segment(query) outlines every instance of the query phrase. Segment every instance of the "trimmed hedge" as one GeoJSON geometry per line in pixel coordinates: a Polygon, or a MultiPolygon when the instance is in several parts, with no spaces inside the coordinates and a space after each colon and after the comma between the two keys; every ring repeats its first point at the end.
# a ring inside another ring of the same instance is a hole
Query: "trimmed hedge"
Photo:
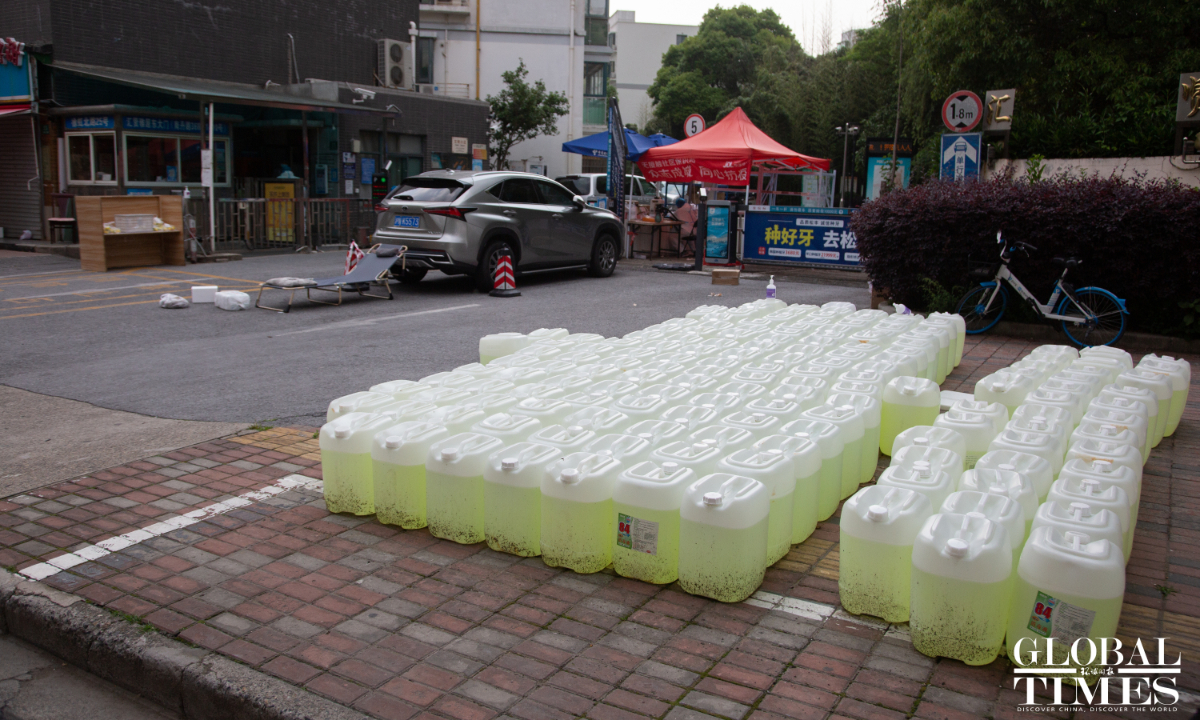
{"type": "MultiPolygon", "coordinates": [[[[1200,191],[1173,182],[1136,179],[1062,176],[1037,182],[1004,178],[983,182],[933,181],[884,195],[856,212],[852,224],[865,268],[877,288],[884,288],[892,300],[922,310],[930,304],[930,279],[946,289],[964,290],[978,281],[967,280],[968,261],[998,262],[997,230],[1007,239],[1024,241],[1039,248],[1028,257],[1016,252],[1009,267],[1043,303],[1062,269],[1050,263],[1053,257],[1077,256],[1084,262],[1067,276],[1076,287],[1100,286],[1127,300],[1130,328],[1155,332],[1186,332],[1180,305],[1200,300],[1200,191]]],[[[1010,313],[1021,298],[1011,293],[1010,313]]]]}

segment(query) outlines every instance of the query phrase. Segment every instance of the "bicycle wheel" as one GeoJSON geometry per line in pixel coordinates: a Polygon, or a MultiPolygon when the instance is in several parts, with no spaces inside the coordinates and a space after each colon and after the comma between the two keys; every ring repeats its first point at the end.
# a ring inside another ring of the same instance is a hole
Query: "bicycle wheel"
{"type": "Polygon", "coordinates": [[[971,289],[960,299],[956,311],[965,321],[967,334],[977,334],[985,332],[995,326],[1003,316],[1007,306],[1007,292],[1002,286],[996,285],[984,286],[980,285],[971,289]],[[991,300],[993,292],[999,292],[999,297],[991,300]],[[991,306],[985,310],[990,299],[991,306]]]}
{"type": "Polygon", "coordinates": [[[1125,327],[1125,311],[1119,300],[1111,292],[1099,288],[1089,287],[1078,290],[1074,293],[1075,303],[1068,297],[1064,297],[1057,307],[1056,314],[1080,319],[1078,321],[1062,320],[1062,328],[1064,332],[1073,342],[1082,347],[1106,345],[1110,345],[1120,339],[1125,327]],[[1085,308],[1093,317],[1089,321],[1079,307],[1085,308]]]}

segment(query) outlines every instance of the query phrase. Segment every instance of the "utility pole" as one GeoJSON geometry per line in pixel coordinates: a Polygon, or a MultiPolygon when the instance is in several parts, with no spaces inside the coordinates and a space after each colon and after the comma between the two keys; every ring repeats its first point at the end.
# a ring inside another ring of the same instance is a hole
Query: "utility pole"
{"type": "Polygon", "coordinates": [[[859,133],[859,128],[848,123],[835,128],[835,132],[844,137],[844,148],[842,170],[843,175],[842,182],[840,203],[840,207],[845,207],[845,198],[846,180],[848,176],[847,168],[849,139],[859,133]]]}
{"type": "Polygon", "coordinates": [[[897,165],[900,123],[903,47],[903,30],[901,10],[903,5],[897,4],[896,8],[897,16],[899,43],[899,50],[897,70],[897,96],[896,115],[894,131],[892,160],[889,170],[891,175],[888,185],[894,188],[897,165]]]}

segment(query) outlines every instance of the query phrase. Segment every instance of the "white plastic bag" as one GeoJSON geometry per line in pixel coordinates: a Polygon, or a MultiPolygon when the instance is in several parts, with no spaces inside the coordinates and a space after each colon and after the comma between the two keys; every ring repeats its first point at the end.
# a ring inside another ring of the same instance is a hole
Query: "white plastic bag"
{"type": "Polygon", "coordinates": [[[188,300],[182,297],[168,293],[161,295],[159,303],[160,308],[173,309],[181,309],[188,308],[190,304],[188,300]]]}
{"type": "Polygon", "coordinates": [[[244,292],[236,291],[220,291],[214,294],[214,302],[217,307],[223,310],[236,311],[244,310],[250,308],[250,296],[244,292]]]}

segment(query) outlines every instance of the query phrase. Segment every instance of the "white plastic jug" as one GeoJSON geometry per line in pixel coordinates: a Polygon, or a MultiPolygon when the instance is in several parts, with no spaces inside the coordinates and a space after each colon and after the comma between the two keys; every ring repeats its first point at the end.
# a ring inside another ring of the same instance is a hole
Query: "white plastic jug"
{"type": "MultiPolygon", "coordinates": [[[[942,427],[919,425],[909,428],[898,434],[893,442],[891,464],[897,464],[897,458],[905,447],[914,446],[921,448],[941,448],[951,452],[955,457],[955,462],[947,462],[946,471],[956,478],[965,470],[966,443],[962,435],[955,430],[942,427]]],[[[923,456],[918,456],[913,459],[931,459],[923,456]]],[[[911,453],[923,453],[925,450],[919,450],[911,453]]]]}
{"type": "Polygon", "coordinates": [[[1079,352],[1079,358],[1091,360],[1098,357],[1113,360],[1119,363],[1126,369],[1133,369],[1133,363],[1132,356],[1126,351],[1110,346],[1094,346],[1081,349],[1079,352]]]}
{"type": "Polygon", "coordinates": [[[982,415],[991,419],[993,427],[997,433],[1004,429],[1010,418],[1010,414],[1005,406],[996,402],[960,399],[954,402],[950,407],[948,411],[958,410],[982,415]]]}
{"type": "Polygon", "coordinates": [[[515,384],[498,378],[476,376],[474,380],[466,384],[461,386],[461,389],[469,391],[473,393],[486,394],[506,393],[515,388],[515,384]]]}
{"type": "Polygon", "coordinates": [[[1021,505],[1026,524],[1022,531],[1020,539],[1022,543],[1028,535],[1030,525],[1039,504],[1038,495],[1030,479],[1014,470],[1000,469],[981,469],[977,467],[962,474],[958,483],[957,490],[985,492],[1005,496],[1021,505]]]}
{"type": "Polygon", "coordinates": [[[485,540],[491,549],[524,557],[532,557],[540,554],[541,518],[541,482],[550,464],[563,455],[557,448],[530,442],[519,442],[492,453],[484,467],[484,528],[485,540]]]}
{"type": "Polygon", "coordinates": [[[748,431],[742,428],[719,424],[715,424],[703,427],[693,432],[684,439],[689,443],[702,443],[711,445],[721,450],[723,456],[751,446],[756,438],[748,431]]]}
{"type": "Polygon", "coordinates": [[[330,512],[346,512],[358,515],[366,515],[375,513],[374,497],[373,468],[371,453],[373,439],[376,433],[396,423],[395,419],[389,415],[361,412],[349,412],[323,425],[319,435],[325,504],[330,512]]]}
{"type": "Polygon", "coordinates": [[[1091,399],[1097,395],[1104,384],[1103,379],[1097,375],[1073,372],[1064,370],[1050,376],[1040,387],[1049,390],[1056,390],[1068,392],[1079,398],[1081,407],[1085,407],[1091,399]]]}
{"type": "Polygon", "coordinates": [[[511,414],[535,418],[545,426],[560,424],[569,416],[579,408],[556,398],[542,397],[535,396],[522,399],[511,408],[511,414]]]}
{"type": "Polygon", "coordinates": [[[789,456],[779,449],[761,450],[746,448],[726,456],[718,461],[717,472],[752,478],[764,484],[771,496],[768,525],[767,564],[771,565],[785,557],[790,549],[792,540],[792,520],[794,513],[794,497],[795,485],[794,470],[789,456]]]}
{"type": "Polygon", "coordinates": [[[1118,399],[1127,409],[1117,409],[1112,405],[1106,403],[1104,397],[1099,397],[1093,400],[1080,423],[1088,422],[1112,425],[1121,430],[1127,430],[1133,434],[1136,440],[1136,444],[1141,448],[1143,459],[1143,465],[1147,461],[1150,450],[1148,439],[1149,430],[1146,411],[1144,404],[1132,402],[1122,398],[1118,399]]]}
{"type": "MultiPolygon", "coordinates": [[[[352,412],[371,413],[394,403],[396,398],[392,394],[364,391],[354,393],[335,399],[329,403],[326,416],[327,422],[341,416],[352,412]]],[[[425,387],[418,387],[418,390],[423,391],[425,387]]]]}
{"type": "Polygon", "coordinates": [[[673,583],[678,577],[680,511],[686,489],[697,480],[693,471],[673,463],[642,462],[621,472],[615,483],[613,498],[617,529],[613,550],[613,566],[617,574],[655,584],[673,583]]]}
{"type": "Polygon", "coordinates": [[[789,394],[795,395],[796,401],[802,405],[802,411],[822,404],[829,393],[830,383],[818,377],[812,377],[789,375],[784,377],[772,393],[773,397],[785,396],[789,394]]]}
{"type": "Polygon", "coordinates": [[[1026,537],[1028,524],[1020,504],[1007,496],[973,490],[959,490],[949,494],[939,510],[940,513],[961,514],[978,513],[993,522],[1004,527],[1007,533],[1011,550],[1012,566],[1015,571],[1026,537]]]}
{"type": "Polygon", "coordinates": [[[636,423],[628,428],[624,433],[646,439],[654,448],[665,442],[681,439],[687,435],[687,426],[681,423],[666,420],[648,419],[636,423]]]}
{"type": "MultiPolygon", "coordinates": [[[[1080,668],[1069,655],[1070,648],[1080,638],[1092,638],[1096,646],[1105,638],[1115,638],[1125,590],[1125,569],[1121,550],[1108,540],[1093,540],[1087,535],[1075,532],[1065,532],[1053,527],[1039,527],[1028,540],[1022,554],[1014,584],[1007,631],[1009,659],[1019,668],[1048,668],[1047,655],[1056,668],[1069,667],[1080,668]],[[1053,653],[1049,652],[1048,639],[1054,637],[1053,653]]],[[[1089,658],[1085,643],[1084,652],[1077,654],[1080,659],[1089,658]]]]}
{"type": "Polygon", "coordinates": [[[964,458],[966,470],[973,468],[979,457],[988,451],[989,445],[998,434],[994,418],[980,413],[958,410],[952,409],[935,419],[933,426],[954,430],[964,438],[966,453],[964,458]]]}
{"type": "Polygon", "coordinates": [[[489,417],[495,414],[505,413],[519,401],[510,394],[482,393],[464,401],[459,405],[476,407],[481,410],[489,417]]]}
{"type": "Polygon", "coordinates": [[[800,413],[804,410],[815,406],[816,402],[803,406],[798,401],[798,397],[793,393],[785,393],[756,398],[743,407],[743,412],[751,415],[760,414],[770,415],[778,419],[780,425],[798,418],[800,413]]]}
{"type": "Polygon", "coordinates": [[[1072,363],[1066,368],[1066,372],[1077,372],[1096,375],[1102,378],[1102,386],[1112,383],[1117,375],[1127,369],[1120,362],[1111,358],[1095,357],[1091,359],[1082,358],[1072,363]]]}
{"type": "Polygon", "coordinates": [[[935,312],[928,315],[925,321],[932,324],[937,323],[947,323],[953,327],[955,342],[955,352],[952,367],[956,367],[961,364],[965,342],[966,327],[964,318],[957,314],[935,312]]]}
{"type": "Polygon", "coordinates": [[[1138,370],[1157,373],[1164,377],[1169,378],[1172,392],[1164,435],[1169,436],[1173,435],[1179,423],[1187,401],[1191,375],[1190,364],[1185,360],[1168,357],[1159,357],[1152,354],[1142,358],[1137,367],[1138,370]]]}
{"type": "Polygon", "coordinates": [[[1001,370],[984,377],[976,382],[974,389],[974,396],[976,400],[992,403],[999,403],[1005,407],[1010,418],[1018,406],[1024,401],[1026,397],[1035,387],[1035,382],[1029,377],[1016,373],[1001,370]]]}
{"type": "Polygon", "coordinates": [[[565,567],[583,574],[598,572],[611,563],[615,521],[613,506],[613,490],[622,465],[611,457],[582,452],[567,455],[550,464],[542,479],[542,502],[541,547],[543,562],[552,567],[565,567]]]}
{"type": "Polygon", "coordinates": [[[560,455],[583,451],[584,447],[596,437],[596,432],[578,425],[552,425],[539,429],[528,437],[529,442],[550,446],[558,449],[560,455]]]}
{"type": "Polygon", "coordinates": [[[862,447],[865,440],[865,411],[861,411],[850,405],[844,404],[839,406],[825,405],[805,411],[801,418],[830,423],[841,430],[844,447],[841,466],[842,472],[840,499],[847,498],[856,491],[861,481],[862,447]]]}
{"type": "Polygon", "coordinates": [[[930,426],[939,414],[940,406],[940,390],[936,384],[927,379],[905,376],[899,376],[889,380],[882,393],[881,419],[879,449],[884,455],[892,456],[894,439],[901,433],[916,426],[930,426]]]}
{"type": "Polygon", "coordinates": [[[515,415],[507,413],[495,413],[478,422],[470,428],[471,432],[492,436],[502,440],[506,446],[527,440],[529,436],[541,429],[541,422],[537,419],[522,415],[515,415]]]}
{"type": "Polygon", "coordinates": [[[1043,458],[1049,462],[1053,474],[1056,478],[1063,463],[1063,455],[1059,438],[1049,433],[1028,431],[1013,429],[1006,429],[989,444],[989,452],[1002,450],[1006,450],[1035,455],[1043,458]]]}
{"type": "MultiPolygon", "coordinates": [[[[1119,519],[1116,514],[1105,508],[1095,508],[1084,502],[1072,502],[1054,501],[1044,503],[1038,507],[1031,528],[1031,533],[1044,526],[1053,527],[1064,533],[1073,532],[1086,535],[1093,541],[1102,539],[1108,540],[1118,547],[1122,547],[1124,541],[1119,519]]],[[[1126,555],[1124,561],[1129,562],[1126,555]]]]}
{"type": "Polygon", "coordinates": [[[903,348],[894,349],[889,345],[889,349],[875,355],[869,362],[884,362],[894,365],[896,376],[918,377],[924,379],[929,379],[926,370],[926,364],[924,353],[914,354],[903,348]]]}
{"type": "MultiPolygon", "coordinates": [[[[1140,403],[1146,408],[1147,424],[1147,443],[1153,448],[1161,441],[1160,428],[1164,433],[1168,420],[1159,420],[1160,413],[1169,413],[1169,406],[1164,404],[1161,409],[1156,393],[1148,388],[1119,383],[1115,383],[1102,389],[1097,399],[1119,408],[1123,407],[1125,402],[1132,403],[1140,403]]],[[[1135,406],[1130,405],[1130,409],[1136,410],[1135,406]]]]}
{"type": "Polygon", "coordinates": [[[1079,350],[1073,346],[1063,345],[1042,345],[1031,350],[1029,355],[1033,357],[1047,357],[1061,360],[1065,358],[1073,361],[1079,357],[1079,350]]]}
{"type": "Polygon", "coordinates": [[[975,469],[1009,470],[1017,472],[1030,480],[1038,499],[1039,503],[1044,502],[1055,477],[1050,462],[1039,456],[1027,453],[1009,450],[993,450],[982,456],[976,465],[975,469]]]}
{"type": "Polygon", "coordinates": [[[717,412],[719,416],[723,416],[740,408],[743,402],[741,396],[731,393],[697,393],[688,400],[687,404],[695,406],[711,408],[717,412]]]}
{"type": "Polygon", "coordinates": [[[950,477],[952,485],[956,486],[958,478],[962,472],[962,464],[961,457],[957,452],[944,447],[937,447],[919,442],[902,447],[893,454],[890,467],[900,467],[912,470],[918,467],[917,463],[926,463],[933,472],[943,471],[950,477]]]}
{"type": "Polygon", "coordinates": [[[418,382],[419,384],[434,387],[439,387],[460,388],[475,382],[479,378],[463,373],[459,373],[452,371],[433,373],[421,378],[418,382]]]}
{"type": "Polygon", "coordinates": [[[909,630],[915,650],[932,657],[948,657],[970,665],[985,665],[994,661],[1001,651],[1007,623],[1013,583],[1013,571],[1010,540],[1004,527],[977,513],[963,514],[937,514],[928,519],[915,539],[913,548],[912,591],[909,630]]]}
{"type": "MultiPolygon", "coordinates": [[[[369,392],[395,396],[395,393],[400,393],[400,398],[396,398],[401,400],[405,392],[421,385],[415,381],[407,380],[395,380],[374,385],[369,388],[369,392]]],[[[358,393],[353,394],[358,396],[358,393]]]]}
{"type": "Polygon", "coordinates": [[[820,446],[812,439],[783,435],[770,435],[759,440],[754,444],[753,449],[760,452],[779,450],[791,460],[795,485],[793,496],[791,545],[798,544],[808,538],[816,528],[818,520],[818,508],[820,500],[820,470],[822,462],[820,446]]]}
{"type": "Polygon", "coordinates": [[[1135,447],[1144,464],[1148,452],[1140,437],[1132,431],[1126,428],[1100,420],[1092,420],[1085,414],[1084,418],[1072,434],[1070,440],[1072,446],[1087,440],[1125,444],[1135,447]]]}
{"type": "Polygon", "coordinates": [[[608,434],[596,436],[585,448],[585,452],[612,458],[626,467],[650,459],[650,455],[653,448],[649,442],[643,438],[624,434],[608,434]]]}
{"type": "Polygon", "coordinates": [[[1061,427],[1067,434],[1076,425],[1069,410],[1060,406],[1025,403],[1018,407],[1012,416],[1012,420],[1021,419],[1028,421],[1039,421],[1053,427],[1061,427]]]}
{"type": "Polygon", "coordinates": [[[426,508],[429,531],[433,536],[464,544],[472,544],[484,541],[484,469],[490,455],[504,446],[503,440],[485,435],[466,432],[441,439],[431,445],[426,461],[426,508]]]}
{"type": "Polygon", "coordinates": [[[941,373],[941,360],[939,344],[936,337],[916,337],[909,334],[916,330],[911,330],[897,338],[888,349],[889,354],[899,353],[917,357],[919,369],[917,374],[940,384],[945,380],[941,373]]]}
{"type": "Polygon", "coordinates": [[[604,406],[582,407],[564,418],[564,423],[568,425],[577,425],[594,431],[599,435],[617,433],[621,433],[633,424],[633,420],[623,413],[604,406]]]}
{"type": "Polygon", "coordinates": [[[675,405],[662,413],[662,420],[679,424],[683,426],[688,433],[708,425],[716,423],[719,418],[718,413],[713,408],[706,408],[689,405],[675,405]]]}
{"type": "Polygon", "coordinates": [[[1093,439],[1086,439],[1072,444],[1066,454],[1066,460],[1079,459],[1085,463],[1090,464],[1100,461],[1106,461],[1115,465],[1122,465],[1128,467],[1140,483],[1143,475],[1143,469],[1140,452],[1132,445],[1093,439]]]}
{"type": "Polygon", "coordinates": [[[861,450],[859,469],[859,484],[869,483],[874,476],[877,469],[880,454],[879,450],[881,430],[882,402],[874,396],[849,392],[831,393],[826,401],[827,405],[835,407],[851,407],[861,414],[864,428],[864,435],[861,450]]]}
{"type": "Polygon", "coordinates": [[[934,468],[926,461],[916,461],[912,467],[904,466],[890,466],[881,473],[876,484],[883,487],[894,487],[912,490],[924,494],[929,499],[931,508],[941,506],[947,496],[957,489],[956,480],[942,468],[934,468]]]}
{"type": "Polygon", "coordinates": [[[569,335],[569,331],[563,328],[540,328],[529,333],[528,335],[530,344],[547,342],[566,339],[569,335]]]}
{"type": "Polygon", "coordinates": [[[1066,426],[1049,423],[1039,418],[1018,417],[1009,422],[1005,429],[1014,431],[1048,435],[1053,439],[1053,453],[1060,457],[1064,455],[1068,444],[1069,439],[1066,426]]]}
{"type": "Polygon", "coordinates": [[[481,408],[468,404],[463,405],[450,405],[438,407],[427,415],[422,418],[445,426],[451,434],[456,434],[469,431],[474,425],[485,420],[488,416],[481,408]]]}
{"type": "Polygon", "coordinates": [[[758,589],[764,578],[766,566],[770,492],[762,483],[749,478],[721,473],[714,473],[701,478],[687,488],[680,513],[679,583],[683,591],[729,603],[741,602],[758,589]]]}
{"type": "Polygon", "coordinates": [[[841,496],[843,470],[842,466],[845,452],[845,432],[838,426],[828,422],[804,418],[789,423],[780,429],[780,434],[814,442],[819,446],[822,461],[819,473],[817,516],[818,520],[826,520],[836,512],[841,496]]]}
{"type": "Polygon", "coordinates": [[[444,426],[425,421],[405,421],[383,429],[374,435],[371,450],[375,513],[381,523],[398,525],[406,529],[418,529],[426,526],[426,477],[425,464],[430,445],[450,435],[444,426]]]}
{"type": "Polygon", "coordinates": [[[725,454],[719,447],[708,443],[698,443],[685,440],[680,440],[666,443],[652,448],[649,454],[650,460],[657,464],[672,463],[692,470],[699,478],[715,472],[719,461],[725,454]]]}
{"type": "Polygon", "coordinates": [[[1047,497],[1047,501],[1084,502],[1094,509],[1105,508],[1117,515],[1120,522],[1124,541],[1120,547],[1124,557],[1131,553],[1134,530],[1131,510],[1132,500],[1122,487],[1093,478],[1073,476],[1056,480],[1047,497]]]}
{"type": "Polygon", "coordinates": [[[1027,395],[1025,404],[1043,405],[1060,407],[1070,413],[1072,427],[1078,423],[1082,416],[1084,407],[1083,398],[1070,392],[1051,389],[1044,386],[1040,386],[1027,395]]]}
{"type": "Polygon", "coordinates": [[[717,424],[744,429],[756,438],[776,433],[784,423],[779,416],[762,412],[735,411],[720,418],[717,424]]]}
{"type": "Polygon", "coordinates": [[[861,489],[845,502],[842,509],[839,530],[839,600],[849,613],[879,617],[890,623],[901,623],[909,621],[913,543],[922,526],[932,513],[932,508],[926,495],[907,489],[874,485],[861,489]]]}

